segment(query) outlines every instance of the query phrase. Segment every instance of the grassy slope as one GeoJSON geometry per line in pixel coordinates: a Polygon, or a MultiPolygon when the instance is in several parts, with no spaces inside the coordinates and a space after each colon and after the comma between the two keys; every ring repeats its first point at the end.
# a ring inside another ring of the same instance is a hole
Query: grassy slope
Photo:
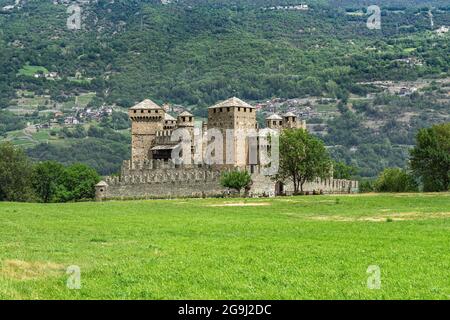
{"type": "Polygon", "coordinates": [[[210,207],[238,200],[193,200],[58,204],[48,205],[0,203],[0,262],[0,298],[85,298],[206,299],[216,298],[233,299],[302,299],[325,298],[349,299],[418,298],[448,299],[450,294],[450,255],[448,250],[450,225],[450,194],[432,195],[420,195],[333,196],[246,200],[251,203],[262,202],[271,205],[240,207],[210,207]],[[82,273],[82,289],[78,291],[66,289],[64,269],[70,265],[80,265],[82,273]],[[368,265],[380,265],[382,275],[382,290],[367,290],[367,271],[368,265]],[[393,222],[387,222],[387,216],[395,217],[393,222]]]}

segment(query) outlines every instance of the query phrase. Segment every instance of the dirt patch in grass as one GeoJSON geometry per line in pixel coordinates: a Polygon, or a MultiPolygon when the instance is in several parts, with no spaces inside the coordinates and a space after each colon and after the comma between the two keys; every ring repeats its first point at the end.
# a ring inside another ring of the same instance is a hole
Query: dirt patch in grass
{"type": "Polygon", "coordinates": [[[248,203],[241,202],[237,203],[228,203],[212,205],[209,205],[209,207],[248,207],[265,206],[269,206],[272,204],[267,202],[248,203]]]}
{"type": "Polygon", "coordinates": [[[398,221],[423,220],[431,219],[448,218],[450,217],[450,212],[436,212],[432,213],[410,212],[405,212],[403,213],[398,213],[384,214],[369,216],[360,216],[356,217],[346,216],[331,215],[327,216],[316,216],[306,217],[309,219],[319,221],[328,221],[351,222],[375,222],[398,221]]]}
{"type": "Polygon", "coordinates": [[[448,192],[443,192],[439,193],[400,193],[392,194],[393,197],[426,197],[447,196],[447,197],[450,196],[450,193],[448,192]]]}
{"type": "Polygon", "coordinates": [[[19,260],[5,260],[2,265],[0,272],[1,275],[5,277],[20,280],[30,280],[61,275],[65,273],[65,266],[63,265],[50,262],[30,262],[19,260]]]}

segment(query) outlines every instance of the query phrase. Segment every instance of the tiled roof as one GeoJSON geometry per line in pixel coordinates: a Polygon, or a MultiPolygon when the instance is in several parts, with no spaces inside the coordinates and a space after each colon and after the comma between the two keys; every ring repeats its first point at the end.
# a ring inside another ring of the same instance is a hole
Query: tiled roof
{"type": "Polygon", "coordinates": [[[273,114],[271,115],[265,119],[269,120],[282,120],[282,117],[277,114],[273,114]]]}
{"type": "Polygon", "coordinates": [[[163,109],[151,100],[149,99],[147,99],[130,108],[130,110],[138,110],[145,109],[150,110],[161,109],[163,109]]]}
{"type": "Polygon", "coordinates": [[[164,120],[167,121],[176,121],[176,119],[174,117],[167,113],[165,113],[165,117],[164,120]]]}
{"type": "Polygon", "coordinates": [[[191,112],[186,111],[182,112],[180,115],[179,113],[179,117],[190,117],[194,116],[190,113],[191,112]]]}
{"type": "Polygon", "coordinates": [[[250,108],[254,109],[254,107],[238,98],[234,97],[219,103],[211,107],[210,108],[210,109],[214,108],[227,107],[239,107],[250,108]]]}

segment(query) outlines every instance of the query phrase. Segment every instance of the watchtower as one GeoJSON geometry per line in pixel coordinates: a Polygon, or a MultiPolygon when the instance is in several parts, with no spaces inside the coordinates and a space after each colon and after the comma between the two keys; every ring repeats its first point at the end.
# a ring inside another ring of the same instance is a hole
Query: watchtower
{"type": "Polygon", "coordinates": [[[252,131],[256,133],[257,126],[256,115],[256,108],[235,97],[232,98],[208,108],[208,129],[216,129],[220,130],[223,136],[223,153],[224,151],[223,161],[229,165],[236,166],[244,166],[248,164],[248,152],[249,142],[247,138],[252,131]],[[229,137],[228,146],[227,143],[227,130],[231,130],[232,137],[229,137]],[[233,163],[227,163],[227,159],[229,159],[229,155],[232,155],[233,163]]]}
{"type": "Polygon", "coordinates": [[[283,115],[283,124],[284,128],[298,128],[298,121],[297,117],[294,113],[290,112],[289,112],[283,115]]]}
{"type": "Polygon", "coordinates": [[[272,115],[266,118],[266,124],[267,128],[274,129],[282,129],[283,125],[283,118],[277,114],[272,114],[272,115]]]}
{"type": "Polygon", "coordinates": [[[195,126],[194,117],[192,114],[187,111],[185,111],[178,115],[177,120],[177,126],[178,128],[187,129],[191,134],[192,135],[193,134],[193,130],[195,126]]]}
{"type": "Polygon", "coordinates": [[[163,130],[164,128],[165,111],[159,106],[151,100],[147,99],[129,109],[129,114],[132,124],[132,150],[131,155],[132,161],[143,161],[152,159],[151,149],[157,132],[163,130]]]}

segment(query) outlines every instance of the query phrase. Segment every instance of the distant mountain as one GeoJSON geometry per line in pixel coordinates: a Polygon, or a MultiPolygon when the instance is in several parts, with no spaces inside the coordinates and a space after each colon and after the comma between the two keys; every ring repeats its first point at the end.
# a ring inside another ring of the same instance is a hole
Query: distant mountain
{"type": "MultiPolygon", "coordinates": [[[[0,108],[15,110],[22,99],[18,94],[32,95],[37,104],[43,100],[49,105],[66,103],[78,95],[95,93],[95,98],[89,103],[93,108],[104,104],[128,107],[145,98],[150,98],[161,104],[166,102],[187,106],[198,116],[205,116],[206,106],[234,95],[254,103],[274,98],[330,98],[336,101],[332,108],[348,104],[358,117],[341,122],[318,118],[336,135],[323,138],[331,145],[344,147],[335,155],[344,157],[348,163],[353,159],[361,166],[369,166],[364,175],[374,175],[379,167],[350,152],[360,145],[376,144],[386,147],[386,143],[408,145],[419,125],[427,125],[444,119],[434,113],[448,111],[443,88],[432,88],[433,96],[426,100],[403,101],[374,99],[381,91],[369,82],[386,80],[411,82],[421,78],[442,79],[449,76],[450,52],[448,34],[438,35],[434,30],[450,23],[450,6],[447,0],[423,1],[416,0],[370,1],[343,0],[338,1],[202,0],[180,0],[176,1],[138,0],[60,1],[26,0],[0,12],[0,108]],[[400,130],[392,123],[386,132],[376,128],[386,126],[386,111],[391,103],[403,103],[412,115],[401,119],[413,119],[400,130]],[[382,6],[381,31],[367,28],[367,5],[378,4],[382,6]],[[81,10],[81,30],[67,28],[68,21],[73,24],[77,10],[68,10],[68,6],[79,3],[81,10]],[[370,130],[363,126],[350,136],[342,134],[346,121],[366,123],[370,130]],[[352,109],[353,99],[363,99],[372,94],[367,106],[352,109]],[[308,10],[283,8],[307,3],[308,10]],[[401,137],[395,136],[397,132],[403,132],[401,137]],[[428,113],[429,118],[419,117],[428,113]],[[430,5],[433,17],[429,16],[430,5]]],[[[389,160],[389,150],[382,156],[387,165],[404,163],[405,148],[401,147],[403,156],[395,163],[389,160]]],[[[0,0],[0,8],[16,4],[13,0],[0,0]]],[[[40,121],[39,114],[24,120],[40,121]]],[[[335,113],[345,117],[345,109],[335,113]]]]}

